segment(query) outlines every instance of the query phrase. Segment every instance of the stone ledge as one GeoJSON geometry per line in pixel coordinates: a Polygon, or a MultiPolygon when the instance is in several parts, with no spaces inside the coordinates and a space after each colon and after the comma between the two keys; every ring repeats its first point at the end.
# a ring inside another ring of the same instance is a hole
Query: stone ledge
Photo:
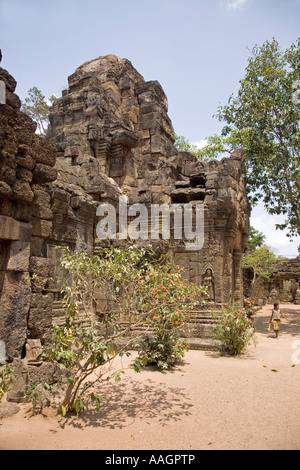
{"type": "Polygon", "coordinates": [[[22,222],[14,219],[8,216],[0,215],[0,239],[8,240],[21,241],[30,241],[32,233],[32,225],[29,223],[22,222]]]}

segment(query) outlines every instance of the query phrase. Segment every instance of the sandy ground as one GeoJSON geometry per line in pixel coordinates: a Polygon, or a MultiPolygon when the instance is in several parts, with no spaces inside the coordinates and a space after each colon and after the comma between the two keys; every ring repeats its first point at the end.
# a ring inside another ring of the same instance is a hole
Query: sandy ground
{"type": "MultiPolygon", "coordinates": [[[[139,375],[129,368],[120,384],[108,383],[102,386],[104,402],[101,410],[88,410],[78,418],[59,419],[52,408],[45,409],[42,415],[31,416],[28,404],[20,405],[20,411],[11,417],[0,420],[0,449],[5,450],[41,449],[76,450],[180,450],[231,449],[235,450],[254,449],[266,450],[273,449],[300,450],[300,306],[287,304],[280,306],[288,318],[282,325],[279,338],[275,340],[273,332],[268,333],[267,328],[271,306],[266,306],[255,315],[258,346],[249,346],[245,354],[239,357],[220,357],[217,352],[189,351],[183,362],[171,372],[163,373],[153,369],[145,370],[139,375]]],[[[134,354],[125,361],[131,366],[134,354]]]]}

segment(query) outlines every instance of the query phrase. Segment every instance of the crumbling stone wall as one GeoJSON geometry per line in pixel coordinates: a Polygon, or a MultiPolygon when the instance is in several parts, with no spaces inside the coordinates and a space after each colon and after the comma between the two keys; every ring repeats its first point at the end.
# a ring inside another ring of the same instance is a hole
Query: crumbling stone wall
{"type": "Polygon", "coordinates": [[[273,285],[270,287],[277,290],[279,300],[284,301],[290,301],[296,304],[300,305],[300,255],[294,259],[286,260],[282,261],[278,263],[276,271],[273,277],[273,285]]]}
{"type": "Polygon", "coordinates": [[[300,256],[293,259],[284,260],[277,262],[275,271],[270,280],[259,279],[254,290],[251,284],[251,278],[247,281],[245,288],[248,292],[249,297],[257,299],[262,303],[268,302],[272,303],[277,302],[291,302],[296,304],[300,304],[300,256]]]}
{"type": "Polygon", "coordinates": [[[128,204],[141,203],[150,210],[153,204],[201,205],[204,210],[204,244],[201,250],[186,250],[186,240],[159,239],[152,242],[158,250],[171,252],[175,262],[185,268],[185,276],[189,281],[208,285],[210,308],[233,302],[242,302],[243,297],[241,257],[246,245],[249,211],[244,182],[244,160],[241,151],[235,151],[231,156],[220,161],[200,162],[191,154],[177,151],[174,145],[174,131],[168,113],[168,102],[161,85],[156,81],[146,82],[128,60],[109,55],[83,64],[68,78],[69,86],[55,102],[51,111],[49,131],[46,139],[35,135],[35,124],[20,111],[20,101],[14,93],[16,82],[6,71],[0,68],[0,78],[6,82],[7,97],[6,104],[0,105],[0,297],[0,340],[6,344],[6,359],[24,356],[26,339],[40,339],[44,345],[49,339],[51,322],[60,318],[62,305],[56,277],[59,272],[57,245],[69,246],[71,250],[84,250],[94,253],[101,246],[111,243],[124,243],[126,240],[98,240],[96,229],[98,221],[97,210],[99,203],[110,203],[117,206],[120,195],[128,196],[128,204]],[[30,275],[31,281],[25,282],[30,275]]]}
{"type": "MultiPolygon", "coordinates": [[[[0,79],[5,83],[6,93],[6,103],[0,105],[0,339],[5,345],[7,359],[24,354],[24,349],[27,337],[31,335],[45,334],[40,327],[41,323],[51,326],[51,314],[52,298],[45,292],[46,284],[32,287],[29,278],[30,274],[37,273],[44,262],[43,253],[45,242],[51,231],[53,215],[50,205],[50,199],[47,183],[56,180],[57,172],[54,168],[56,156],[55,148],[51,144],[35,134],[36,124],[20,110],[21,102],[15,93],[16,81],[4,70],[0,68],[0,79]]],[[[44,271],[47,279],[49,272],[44,271]]]]}
{"type": "Polygon", "coordinates": [[[241,303],[243,299],[241,260],[247,241],[249,213],[249,207],[245,192],[244,174],[245,170],[243,157],[241,151],[234,151],[230,158],[224,158],[220,161],[212,160],[206,163],[198,161],[189,155],[181,155],[186,158],[183,167],[181,181],[175,182],[175,188],[170,195],[173,200],[187,202],[194,200],[203,201],[205,211],[204,216],[204,246],[199,252],[193,253],[186,252],[183,248],[177,248],[175,257],[185,268],[189,280],[198,284],[205,284],[209,289],[209,300],[221,304],[226,304],[235,302],[241,303]]]}
{"type": "MultiPolygon", "coordinates": [[[[187,251],[184,242],[176,242],[171,239],[164,245],[162,239],[160,245],[165,249],[172,252],[176,263],[185,267],[185,275],[192,282],[208,284],[210,292],[210,301],[220,303],[241,302],[243,295],[241,259],[246,243],[248,230],[249,208],[245,191],[244,174],[245,170],[243,156],[240,151],[235,151],[230,158],[225,158],[221,161],[213,160],[208,163],[199,162],[192,154],[177,151],[174,145],[174,131],[168,113],[168,102],[160,84],[156,81],[145,82],[129,61],[110,55],[83,64],[69,78],[69,87],[54,104],[51,112],[48,138],[56,147],[60,154],[59,164],[64,166],[66,177],[59,171],[58,179],[69,178],[70,172],[74,173],[73,181],[81,184],[85,191],[97,202],[116,202],[120,194],[127,195],[129,204],[137,203],[145,204],[149,211],[152,204],[202,204],[205,211],[205,236],[203,249],[198,252],[187,251]]],[[[95,239],[95,247],[100,241],[95,239]]]]}

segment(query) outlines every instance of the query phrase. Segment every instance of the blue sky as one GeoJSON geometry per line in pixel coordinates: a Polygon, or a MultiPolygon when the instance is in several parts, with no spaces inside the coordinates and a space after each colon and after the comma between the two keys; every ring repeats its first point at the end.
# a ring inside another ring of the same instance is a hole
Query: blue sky
{"type": "MultiPolygon", "coordinates": [[[[108,54],[114,54],[129,59],[145,80],[158,80],[163,87],[169,101],[169,114],[176,133],[185,136],[191,142],[200,142],[208,136],[220,132],[222,124],[212,117],[216,112],[219,104],[226,104],[230,94],[237,91],[250,54],[249,49],[275,37],[284,50],[299,38],[300,0],[152,0],[148,2],[141,0],[0,0],[0,45],[3,55],[2,66],[14,76],[18,83],[16,92],[23,100],[32,86],[40,88],[47,98],[53,94],[61,97],[61,91],[67,87],[67,78],[83,62],[108,54]]],[[[268,245],[281,254],[296,256],[300,237],[291,244],[284,233],[276,232],[274,226],[278,219],[267,216],[260,207],[252,212],[251,224],[266,234],[268,245]]]]}

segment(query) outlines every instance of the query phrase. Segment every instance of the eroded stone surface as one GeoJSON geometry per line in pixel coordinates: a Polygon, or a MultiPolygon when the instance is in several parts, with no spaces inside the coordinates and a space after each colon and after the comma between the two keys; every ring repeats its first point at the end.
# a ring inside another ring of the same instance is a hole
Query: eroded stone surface
{"type": "Polygon", "coordinates": [[[156,81],[145,81],[128,60],[111,55],[87,62],[79,67],[68,79],[69,86],[54,103],[51,112],[47,140],[35,134],[36,124],[20,111],[20,101],[14,93],[16,81],[5,71],[0,68],[0,77],[7,85],[7,105],[0,105],[0,317],[0,340],[7,342],[7,359],[24,357],[26,339],[40,339],[43,346],[48,342],[51,322],[62,314],[60,291],[56,278],[60,272],[57,245],[65,245],[73,249],[96,253],[99,246],[115,243],[124,244],[124,240],[97,240],[96,227],[100,217],[95,214],[100,203],[110,203],[117,207],[120,195],[127,196],[129,205],[136,203],[144,204],[149,213],[153,204],[201,205],[204,210],[204,244],[200,250],[187,250],[186,239],[175,239],[172,226],[170,239],[150,240],[158,251],[170,251],[175,262],[185,268],[184,276],[191,282],[208,285],[210,308],[233,302],[241,302],[243,298],[241,257],[246,245],[249,215],[249,208],[245,191],[243,154],[239,151],[220,161],[200,162],[191,154],[177,151],[174,145],[174,130],[168,114],[168,102],[161,85],[156,81]]]}

